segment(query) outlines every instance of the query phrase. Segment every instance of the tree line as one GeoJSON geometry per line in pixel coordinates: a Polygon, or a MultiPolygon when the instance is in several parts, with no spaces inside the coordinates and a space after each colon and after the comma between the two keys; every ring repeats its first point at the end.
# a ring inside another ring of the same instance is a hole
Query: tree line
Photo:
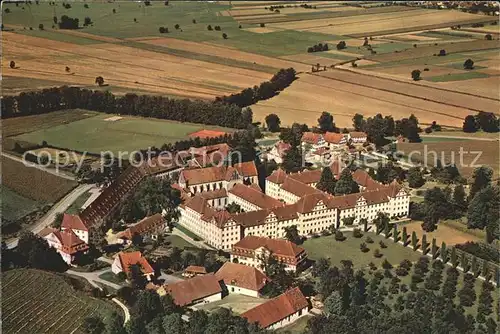
{"type": "Polygon", "coordinates": [[[329,47],[327,43],[324,44],[320,43],[315,45],[311,47],[309,47],[307,48],[307,52],[310,53],[316,52],[327,51],[329,50],[329,47]]]}
{"type": "Polygon", "coordinates": [[[252,88],[247,88],[236,94],[232,94],[229,96],[217,97],[214,101],[228,104],[234,104],[240,107],[245,107],[253,104],[259,101],[268,99],[276,95],[285,88],[289,86],[296,78],[296,71],[292,68],[279,70],[269,81],[262,82],[259,86],[255,86],[252,88]]]}
{"type": "Polygon", "coordinates": [[[469,115],[465,117],[462,129],[463,129],[463,132],[472,133],[476,132],[480,130],[491,133],[499,132],[499,123],[500,121],[494,113],[486,112],[480,112],[475,115],[469,115]]]}
{"type": "Polygon", "coordinates": [[[237,128],[246,128],[252,124],[252,112],[249,108],[245,109],[233,104],[224,103],[219,99],[214,102],[198,100],[180,99],[174,99],[166,97],[149,95],[140,95],[129,93],[122,96],[116,96],[109,91],[105,92],[76,87],[63,86],[45,89],[39,91],[23,92],[16,96],[1,97],[2,118],[40,114],[59,110],[79,108],[108,113],[118,113],[124,115],[130,115],[197,123],[237,128]]]}

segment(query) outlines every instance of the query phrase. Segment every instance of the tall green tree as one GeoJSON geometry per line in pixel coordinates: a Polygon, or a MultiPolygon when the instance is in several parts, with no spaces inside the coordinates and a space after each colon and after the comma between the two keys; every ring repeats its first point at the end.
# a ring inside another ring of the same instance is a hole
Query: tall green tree
{"type": "Polygon", "coordinates": [[[302,238],[299,234],[298,230],[297,225],[291,225],[293,226],[285,227],[285,238],[290,241],[296,244],[301,244],[302,242],[302,238]]]}
{"type": "Polygon", "coordinates": [[[469,115],[465,117],[462,129],[463,129],[463,132],[470,133],[472,133],[477,132],[477,131],[479,127],[476,121],[476,119],[473,115],[469,115]]]}
{"type": "Polygon", "coordinates": [[[418,188],[422,187],[425,183],[425,179],[424,179],[422,171],[417,167],[413,167],[408,170],[408,177],[407,175],[409,186],[412,188],[418,188]]]}
{"type": "Polygon", "coordinates": [[[82,324],[82,328],[85,333],[90,334],[99,334],[103,333],[105,329],[105,325],[101,318],[98,316],[88,316],[83,320],[82,324]]]}
{"type": "Polygon", "coordinates": [[[108,334],[125,334],[125,330],[123,326],[123,321],[121,317],[115,312],[112,312],[110,316],[106,318],[105,322],[106,332],[108,334]]]}
{"type": "Polygon", "coordinates": [[[341,173],[339,178],[335,186],[335,195],[344,195],[348,194],[357,193],[359,192],[359,187],[357,183],[353,180],[351,172],[348,168],[345,168],[341,173]]]}
{"type": "Polygon", "coordinates": [[[335,194],[336,179],[335,178],[330,167],[328,166],[323,168],[321,176],[319,181],[316,185],[316,188],[322,191],[326,192],[330,194],[335,194]]]}
{"type": "Polygon", "coordinates": [[[466,194],[463,185],[459,184],[460,185],[455,186],[453,193],[453,203],[455,208],[455,212],[457,212],[460,216],[464,214],[465,213],[467,209],[467,205],[466,194]]]}
{"type": "Polygon", "coordinates": [[[324,309],[325,313],[329,316],[337,317],[342,315],[344,312],[344,305],[343,300],[341,294],[337,291],[335,291],[327,297],[324,302],[324,309]]]}
{"type": "Polygon", "coordinates": [[[482,166],[477,168],[473,171],[472,179],[473,179],[471,186],[470,185],[469,199],[473,198],[477,192],[491,184],[492,177],[493,175],[493,171],[490,167],[486,166],[482,166]]]}
{"type": "Polygon", "coordinates": [[[328,132],[339,132],[339,130],[335,125],[333,116],[329,113],[325,111],[324,111],[318,119],[318,124],[319,128],[323,133],[328,132]]]}
{"type": "Polygon", "coordinates": [[[280,126],[281,122],[279,116],[275,114],[270,114],[266,116],[265,120],[268,131],[273,132],[279,132],[280,130],[280,126]]]}
{"type": "Polygon", "coordinates": [[[290,173],[294,173],[300,171],[304,169],[303,158],[300,148],[297,146],[292,146],[291,148],[287,150],[283,158],[282,167],[286,172],[290,173]]]}
{"type": "Polygon", "coordinates": [[[493,224],[497,224],[499,220],[499,208],[498,204],[500,199],[500,195],[499,188],[497,187],[488,186],[488,187],[481,189],[473,198],[470,202],[467,214],[468,228],[476,228],[483,229],[488,226],[493,224]]]}
{"type": "Polygon", "coordinates": [[[353,128],[354,126],[355,131],[363,131],[366,122],[363,115],[356,113],[353,117],[352,119],[353,123],[353,128]]]}

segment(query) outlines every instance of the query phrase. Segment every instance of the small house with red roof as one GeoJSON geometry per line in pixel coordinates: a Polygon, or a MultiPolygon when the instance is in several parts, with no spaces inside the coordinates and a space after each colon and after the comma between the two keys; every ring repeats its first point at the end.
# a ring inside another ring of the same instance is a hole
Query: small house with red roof
{"type": "Polygon", "coordinates": [[[216,273],[215,275],[219,281],[223,281],[227,290],[228,294],[234,293],[246,295],[254,297],[258,297],[261,295],[261,291],[270,280],[265,274],[256,268],[238,263],[226,262],[216,273]]]}
{"type": "Polygon", "coordinates": [[[200,276],[199,276],[173,283],[163,285],[155,291],[161,296],[168,294],[172,296],[174,303],[179,306],[188,306],[198,304],[213,302],[222,299],[223,287],[218,278],[212,273],[200,276]]]}
{"type": "Polygon", "coordinates": [[[279,141],[274,145],[270,151],[260,156],[268,160],[274,160],[277,164],[281,164],[283,162],[283,158],[286,153],[291,147],[292,146],[288,143],[284,143],[286,142],[279,141]]]}
{"type": "Polygon", "coordinates": [[[183,273],[182,276],[187,277],[193,277],[197,276],[206,275],[207,273],[206,268],[202,266],[199,266],[191,265],[187,267],[186,268],[183,273]]]}
{"type": "Polygon", "coordinates": [[[76,256],[80,254],[85,254],[89,248],[87,244],[81,239],[70,229],[68,229],[61,231],[54,229],[47,228],[41,231],[39,235],[45,239],[51,247],[55,248],[62,258],[68,265],[72,265],[74,261],[76,256]]]}
{"type": "Polygon", "coordinates": [[[214,130],[207,129],[203,129],[192,133],[188,135],[191,138],[198,138],[202,139],[211,138],[217,138],[223,136],[227,134],[226,132],[214,130]]]}
{"type": "Polygon", "coordinates": [[[162,234],[165,230],[165,222],[161,214],[159,213],[154,215],[146,217],[133,225],[129,227],[125,230],[118,233],[116,237],[121,240],[121,243],[128,245],[130,245],[134,236],[138,235],[142,237],[150,237],[153,241],[157,239],[158,235],[162,234]]]}
{"type": "Polygon", "coordinates": [[[323,135],[324,139],[327,146],[328,147],[333,150],[338,149],[347,143],[347,137],[345,134],[332,132],[327,132],[323,135]]]}
{"type": "Polygon", "coordinates": [[[61,225],[61,230],[66,230],[71,231],[87,244],[89,243],[89,227],[87,223],[82,219],[80,215],[76,215],[68,214],[64,213],[63,218],[61,225]]]}
{"type": "Polygon", "coordinates": [[[260,328],[274,330],[290,324],[309,313],[309,302],[297,286],[276,297],[241,314],[241,317],[246,318],[249,323],[257,323],[260,328]]]}
{"type": "Polygon", "coordinates": [[[258,182],[258,173],[257,168],[254,161],[250,161],[246,162],[243,162],[234,164],[233,167],[237,170],[239,175],[242,177],[244,185],[245,184],[257,184],[258,182]]]}
{"type": "Polygon", "coordinates": [[[307,151],[310,149],[314,150],[325,145],[325,140],[323,135],[318,133],[310,132],[304,132],[301,139],[301,144],[303,149],[307,151]]]}
{"type": "Polygon", "coordinates": [[[264,263],[263,263],[262,259],[272,255],[277,261],[282,262],[285,266],[285,270],[296,272],[297,267],[304,263],[307,258],[307,254],[305,249],[288,240],[254,236],[246,236],[237,243],[233,245],[230,257],[231,263],[236,261],[239,263],[254,267],[262,271],[264,263]]]}
{"type": "Polygon", "coordinates": [[[114,261],[112,265],[112,271],[114,274],[118,274],[123,271],[128,277],[132,265],[138,265],[141,271],[148,281],[151,281],[154,275],[154,271],[150,264],[145,257],[143,257],[140,251],[136,251],[132,252],[121,252],[116,255],[114,261]]]}
{"type": "Polygon", "coordinates": [[[367,142],[367,134],[364,132],[359,132],[353,131],[355,132],[350,132],[348,135],[348,139],[354,144],[362,144],[366,142],[367,142]]]}

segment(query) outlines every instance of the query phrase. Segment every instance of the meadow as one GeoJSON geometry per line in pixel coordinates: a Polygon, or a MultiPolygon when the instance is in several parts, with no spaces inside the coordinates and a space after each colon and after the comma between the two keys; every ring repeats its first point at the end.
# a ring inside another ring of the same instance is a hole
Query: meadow
{"type": "MultiPolygon", "coordinates": [[[[49,144],[61,148],[68,148],[79,151],[84,151],[92,153],[99,153],[105,151],[111,151],[115,153],[119,151],[126,151],[131,152],[136,150],[145,149],[151,146],[160,147],[164,144],[186,139],[189,134],[202,129],[211,129],[232,132],[232,129],[197,124],[173,122],[164,120],[125,116],[117,120],[109,120],[117,115],[97,113],[90,117],[61,124],[53,123],[51,127],[29,132],[13,137],[14,140],[38,143],[45,141],[49,144]]],[[[81,110],[77,113],[86,113],[81,110]]]]}
{"type": "Polygon", "coordinates": [[[93,315],[97,315],[103,318],[109,317],[112,312],[122,312],[109,302],[89,297],[77,291],[60,275],[33,269],[16,269],[2,273],[2,329],[7,333],[75,333],[80,334],[84,332],[81,326],[84,318],[93,315]]]}
{"type": "Polygon", "coordinates": [[[12,190],[4,185],[0,185],[1,197],[1,208],[3,223],[4,226],[6,221],[10,222],[15,221],[37,210],[43,203],[27,198],[23,196],[12,190]]]}
{"type": "Polygon", "coordinates": [[[344,237],[347,238],[343,241],[336,241],[334,235],[307,239],[302,246],[306,249],[309,258],[316,260],[320,258],[329,258],[332,264],[339,266],[342,260],[351,260],[357,269],[368,268],[370,261],[379,267],[385,258],[391,263],[398,263],[405,259],[412,261],[416,261],[420,257],[419,253],[414,252],[410,249],[394,243],[392,239],[387,239],[382,235],[377,235],[371,232],[364,232],[362,238],[354,238],[352,232],[344,232],[344,237]],[[364,254],[360,249],[360,243],[365,243],[370,251],[364,254]],[[384,255],[379,258],[374,257],[373,253],[376,248],[384,255]],[[366,237],[369,237],[375,242],[366,244],[366,237]],[[388,248],[381,248],[379,243],[383,242],[388,248]]]}

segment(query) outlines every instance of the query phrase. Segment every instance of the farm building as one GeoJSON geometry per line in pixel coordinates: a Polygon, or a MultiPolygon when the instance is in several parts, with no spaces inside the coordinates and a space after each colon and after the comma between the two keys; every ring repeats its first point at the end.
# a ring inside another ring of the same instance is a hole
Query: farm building
{"type": "Polygon", "coordinates": [[[274,330],[290,324],[309,313],[309,303],[298,287],[295,287],[276,297],[267,302],[257,306],[240,315],[241,317],[246,318],[249,323],[257,323],[261,328],[266,329],[274,330]]]}
{"type": "Polygon", "coordinates": [[[121,252],[116,255],[114,261],[112,265],[112,271],[114,274],[118,274],[123,271],[126,275],[130,274],[132,265],[138,265],[141,271],[148,281],[151,281],[154,275],[154,271],[153,269],[145,257],[143,257],[140,251],[136,251],[132,252],[121,252]]]}
{"type": "Polygon", "coordinates": [[[184,271],[182,275],[182,276],[187,277],[192,277],[206,275],[207,273],[206,268],[202,266],[198,266],[190,265],[184,271]]]}
{"type": "Polygon", "coordinates": [[[213,274],[206,274],[208,275],[199,276],[174,283],[161,286],[156,292],[161,296],[170,294],[174,300],[175,304],[182,306],[187,306],[195,304],[213,302],[222,299],[222,288],[217,277],[213,274]]]}
{"type": "Polygon", "coordinates": [[[262,259],[272,255],[276,260],[281,262],[285,265],[285,269],[291,271],[296,271],[297,267],[304,263],[307,258],[307,253],[303,248],[290,241],[282,239],[273,239],[265,237],[251,236],[246,236],[233,246],[230,257],[231,263],[236,261],[239,263],[254,267],[262,271],[263,265],[264,265],[262,259]]]}
{"type": "Polygon", "coordinates": [[[246,295],[254,297],[259,297],[262,289],[270,279],[263,273],[255,268],[246,265],[229,262],[226,262],[216,273],[215,275],[217,279],[223,281],[229,294],[234,293],[246,295]]]}
{"type": "Polygon", "coordinates": [[[50,247],[55,248],[62,258],[68,265],[72,265],[78,255],[86,253],[89,249],[87,243],[81,239],[70,229],[60,231],[56,229],[46,228],[39,233],[39,236],[43,237],[48,243],[50,247]]]}
{"type": "Polygon", "coordinates": [[[165,228],[165,222],[161,214],[156,214],[145,218],[123,231],[118,233],[116,238],[122,241],[120,242],[127,245],[131,245],[133,240],[134,236],[137,236],[151,238],[152,240],[156,240],[158,236],[164,232],[165,228]]]}

